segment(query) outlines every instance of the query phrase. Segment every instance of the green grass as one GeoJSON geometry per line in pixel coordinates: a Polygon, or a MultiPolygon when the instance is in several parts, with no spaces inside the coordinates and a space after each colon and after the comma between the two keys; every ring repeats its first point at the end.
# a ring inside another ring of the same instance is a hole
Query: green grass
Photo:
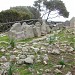
{"type": "Polygon", "coordinates": [[[27,65],[22,65],[18,67],[17,66],[17,71],[19,74],[20,75],[32,75],[32,73],[27,69],[31,66],[27,65]]]}
{"type": "MultiPolygon", "coordinates": [[[[60,70],[64,73],[62,74],[54,74],[57,75],[64,75],[69,71],[71,70],[71,66],[74,66],[75,64],[75,59],[74,61],[75,55],[71,53],[69,54],[68,52],[62,53],[61,51],[60,55],[55,55],[49,54],[48,57],[49,55],[49,60],[47,65],[46,66],[43,62],[37,63],[32,64],[34,65],[26,65],[28,64],[23,65],[19,65],[15,66],[16,70],[13,72],[17,74],[15,75],[32,75],[32,71],[31,73],[28,69],[29,67],[36,71],[39,71],[39,74],[37,75],[42,75],[45,70],[48,69],[50,69],[52,72],[54,68],[54,65],[61,64],[62,65],[66,64],[65,68],[63,68],[60,70]],[[58,57],[61,57],[61,55],[64,56],[64,61],[60,61],[62,60],[58,57]],[[43,69],[44,71],[40,71],[40,69],[43,69]],[[69,65],[70,64],[72,65],[69,65]]],[[[70,44],[72,42],[74,42],[75,44],[75,38],[74,40],[75,36],[70,33],[72,32],[67,33],[65,29],[64,32],[62,29],[61,32],[60,32],[54,36],[59,37],[57,41],[56,41],[53,43],[60,41],[60,43],[64,43],[62,42],[66,41],[70,44]],[[69,39],[68,37],[69,35],[69,39]]],[[[33,39],[37,39],[35,38],[30,38],[28,39],[19,40],[17,41],[15,39],[15,42],[24,42],[27,43],[33,40],[33,39]]],[[[0,43],[1,41],[10,42],[9,38],[6,36],[2,36],[4,37],[0,37],[0,43]]],[[[8,45],[9,44],[1,43],[0,44],[1,48],[3,45],[3,47],[7,47],[8,45]]],[[[4,55],[4,53],[0,52],[0,57],[4,55]]],[[[41,46],[37,45],[35,45],[36,49],[38,46],[40,48],[42,45],[41,46]]],[[[38,52],[39,55],[43,55],[43,53],[38,52]]],[[[44,42],[42,43],[46,42],[46,40],[41,42],[44,42]]],[[[32,54],[37,55],[35,53],[32,54]]]]}
{"type": "Polygon", "coordinates": [[[26,42],[26,43],[33,40],[35,38],[30,38],[26,39],[18,40],[18,42],[26,42]]]}
{"type": "Polygon", "coordinates": [[[8,36],[3,36],[1,37],[0,35],[0,47],[7,47],[8,46],[9,38],[8,36]]]}
{"type": "Polygon", "coordinates": [[[9,42],[9,38],[10,37],[6,36],[1,37],[0,35],[0,41],[1,41],[9,42]]]}
{"type": "Polygon", "coordinates": [[[34,38],[30,38],[19,40],[16,42],[23,42],[27,43],[33,40],[33,39],[37,39],[39,37],[32,37],[34,38]]]}
{"type": "Polygon", "coordinates": [[[1,58],[4,54],[4,53],[0,51],[0,56],[1,58]]]}

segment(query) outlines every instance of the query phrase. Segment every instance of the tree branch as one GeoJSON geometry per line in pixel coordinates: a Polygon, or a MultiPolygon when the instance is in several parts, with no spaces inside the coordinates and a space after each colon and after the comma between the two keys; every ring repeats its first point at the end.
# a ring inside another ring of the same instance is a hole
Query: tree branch
{"type": "Polygon", "coordinates": [[[48,20],[49,18],[52,19],[60,16],[58,15],[54,17],[49,17],[48,20]]]}
{"type": "MultiPolygon", "coordinates": [[[[48,13],[50,12],[48,11],[49,12],[45,12],[42,16],[42,18],[48,13]]],[[[55,15],[59,13],[57,12],[53,14],[48,14],[51,15],[55,15]]]]}

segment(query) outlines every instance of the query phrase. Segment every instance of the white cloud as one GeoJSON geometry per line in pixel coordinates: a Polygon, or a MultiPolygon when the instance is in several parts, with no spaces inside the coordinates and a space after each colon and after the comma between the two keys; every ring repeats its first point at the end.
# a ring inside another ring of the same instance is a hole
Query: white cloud
{"type": "Polygon", "coordinates": [[[30,6],[34,4],[32,3],[36,0],[0,0],[0,11],[8,9],[11,7],[18,6],[30,6]]]}
{"type": "MultiPolygon", "coordinates": [[[[16,6],[29,6],[34,4],[32,3],[36,0],[0,0],[0,11],[8,9],[11,7],[16,6]]],[[[70,15],[68,19],[71,19],[74,15],[75,17],[75,0],[62,0],[65,4],[67,9],[70,13],[70,15]]],[[[56,18],[55,20],[64,20],[62,21],[66,20],[62,17],[58,17],[60,18],[56,18]]]]}

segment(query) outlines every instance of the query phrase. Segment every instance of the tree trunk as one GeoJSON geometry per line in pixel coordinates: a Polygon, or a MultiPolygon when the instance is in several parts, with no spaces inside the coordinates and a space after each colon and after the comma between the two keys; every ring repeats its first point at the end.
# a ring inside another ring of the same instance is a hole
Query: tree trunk
{"type": "Polygon", "coordinates": [[[46,20],[47,21],[50,14],[50,9],[46,20]]]}

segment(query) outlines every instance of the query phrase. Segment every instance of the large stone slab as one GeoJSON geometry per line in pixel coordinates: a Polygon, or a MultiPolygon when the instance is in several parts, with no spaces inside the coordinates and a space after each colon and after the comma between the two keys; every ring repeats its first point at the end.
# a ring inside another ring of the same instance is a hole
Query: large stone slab
{"type": "Polygon", "coordinates": [[[47,33],[46,24],[44,20],[43,23],[41,26],[41,35],[46,35],[47,33]]]}
{"type": "Polygon", "coordinates": [[[33,27],[34,35],[36,37],[40,37],[41,36],[41,32],[40,27],[35,27],[37,26],[33,27]]]}
{"type": "Polygon", "coordinates": [[[11,31],[15,30],[15,31],[19,32],[22,31],[21,24],[20,23],[17,23],[13,24],[10,30],[11,31]]]}
{"type": "Polygon", "coordinates": [[[46,25],[46,29],[47,33],[50,33],[51,30],[49,26],[50,25],[46,25]]]}
{"type": "Polygon", "coordinates": [[[71,28],[75,28],[75,17],[73,17],[70,21],[70,26],[71,28]]]}
{"type": "Polygon", "coordinates": [[[36,24],[34,25],[29,25],[25,23],[27,22],[25,22],[21,25],[22,24],[18,23],[13,24],[9,32],[8,31],[8,36],[11,38],[18,39],[16,40],[20,39],[24,39],[36,37],[40,37],[41,35],[45,35],[50,32],[50,28],[45,22],[44,20],[42,26],[40,22],[36,22],[36,24]]]}
{"type": "Polygon", "coordinates": [[[41,25],[41,23],[39,22],[37,22],[36,21],[35,26],[40,27],[41,25]]]}
{"type": "Polygon", "coordinates": [[[16,23],[14,24],[13,24],[9,32],[8,33],[9,38],[10,38],[13,39],[11,38],[17,39],[21,39],[25,38],[24,31],[22,31],[22,28],[20,23],[16,23]]]}
{"type": "Polygon", "coordinates": [[[33,38],[34,36],[33,28],[32,25],[26,25],[26,23],[23,23],[22,26],[22,31],[24,31],[25,38],[33,38]]]}
{"type": "Polygon", "coordinates": [[[15,35],[16,39],[25,39],[25,36],[24,31],[20,31],[22,32],[16,32],[15,35]]]}

